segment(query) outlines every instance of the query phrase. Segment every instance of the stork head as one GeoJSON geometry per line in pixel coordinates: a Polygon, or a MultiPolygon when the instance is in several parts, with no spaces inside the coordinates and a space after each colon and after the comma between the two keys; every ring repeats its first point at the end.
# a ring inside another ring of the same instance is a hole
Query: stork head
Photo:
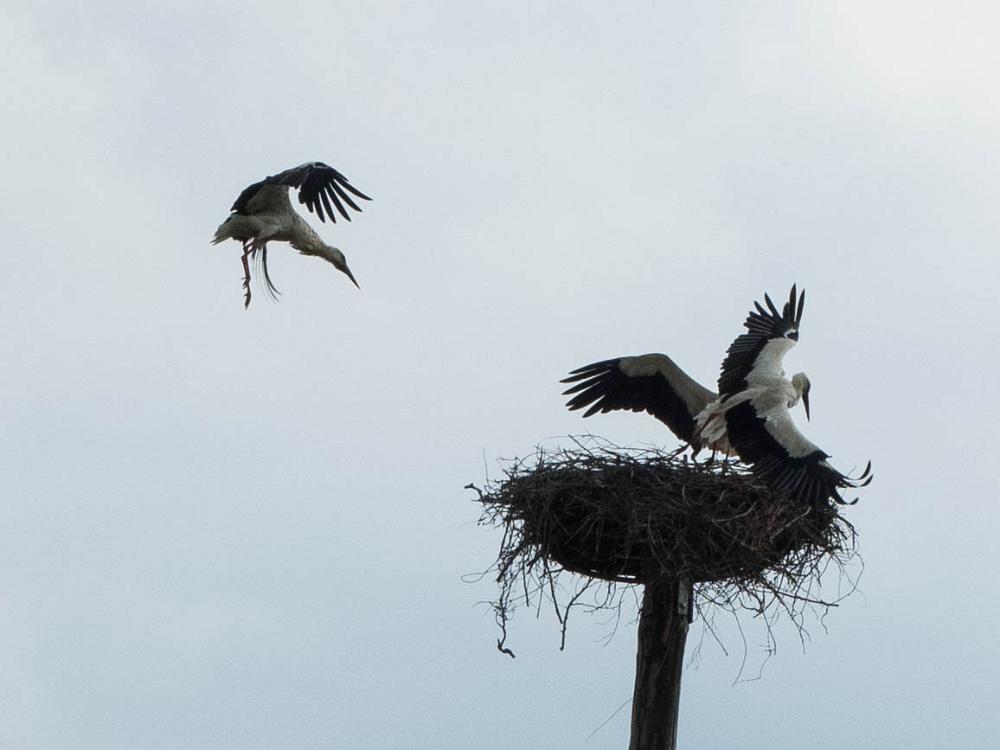
{"type": "Polygon", "coordinates": [[[805,373],[799,372],[794,375],[791,379],[792,386],[800,397],[804,407],[808,421],[810,418],[809,395],[811,388],[811,384],[805,373]]]}
{"type": "Polygon", "coordinates": [[[360,288],[355,278],[349,268],[344,255],[338,248],[324,244],[319,254],[322,257],[347,276],[356,287],[360,288]]]}

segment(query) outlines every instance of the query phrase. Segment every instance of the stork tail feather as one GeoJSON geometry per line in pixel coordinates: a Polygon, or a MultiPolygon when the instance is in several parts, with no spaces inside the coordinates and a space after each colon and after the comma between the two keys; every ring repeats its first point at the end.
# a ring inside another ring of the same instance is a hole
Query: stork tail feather
{"type": "Polygon", "coordinates": [[[278,301],[278,297],[281,293],[276,288],[270,278],[267,263],[267,247],[266,242],[256,245],[251,248],[251,255],[254,261],[254,271],[258,278],[263,279],[260,283],[267,293],[270,298],[274,301],[278,301]]]}

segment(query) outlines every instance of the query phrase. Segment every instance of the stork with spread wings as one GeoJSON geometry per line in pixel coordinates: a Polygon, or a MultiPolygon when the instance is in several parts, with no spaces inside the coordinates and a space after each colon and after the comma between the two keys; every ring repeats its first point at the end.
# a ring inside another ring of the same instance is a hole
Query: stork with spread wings
{"type": "Polygon", "coordinates": [[[815,505],[829,500],[844,503],[839,490],[866,486],[871,480],[871,462],[856,479],[838,472],[827,460],[830,456],[799,432],[789,410],[801,401],[809,418],[810,381],[803,372],[786,379],[782,364],[783,356],[797,343],[804,304],[804,291],[799,295],[794,284],[781,312],[765,293],[765,306],[757,302],[743,325],[748,329],[729,348],[721,369],[718,395],[696,382],[664,354],[649,354],[607,360],[576,369],[562,382],[575,384],[563,393],[573,396],[566,405],[572,410],[588,407],[584,416],[615,410],[646,411],[664,422],[677,436],[697,450],[703,447],[736,455],[776,493],[787,495],[815,505]]]}
{"type": "Polygon", "coordinates": [[[267,265],[267,242],[272,241],[285,241],[302,254],[324,258],[358,286],[341,250],[324,242],[316,232],[293,208],[289,198],[289,190],[297,187],[299,203],[303,204],[324,223],[327,217],[336,222],[335,208],[345,220],[352,219],[347,207],[359,212],[361,208],[354,199],[371,200],[368,196],[356,189],[342,173],[322,162],[310,162],[268,177],[245,188],[233,204],[230,215],[216,231],[212,243],[217,244],[227,239],[235,239],[243,244],[244,304],[248,308],[251,297],[249,260],[260,261],[264,287],[273,299],[278,293],[269,276],[267,265]]]}

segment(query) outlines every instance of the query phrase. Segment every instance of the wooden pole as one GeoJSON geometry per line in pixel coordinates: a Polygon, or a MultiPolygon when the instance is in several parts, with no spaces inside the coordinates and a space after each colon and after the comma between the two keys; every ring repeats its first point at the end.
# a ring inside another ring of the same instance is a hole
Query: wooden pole
{"type": "Polygon", "coordinates": [[[645,586],[638,630],[637,662],[632,711],[630,750],[675,750],[676,746],[681,677],[688,626],[693,612],[692,589],[687,582],[664,577],[654,577],[645,586]]]}

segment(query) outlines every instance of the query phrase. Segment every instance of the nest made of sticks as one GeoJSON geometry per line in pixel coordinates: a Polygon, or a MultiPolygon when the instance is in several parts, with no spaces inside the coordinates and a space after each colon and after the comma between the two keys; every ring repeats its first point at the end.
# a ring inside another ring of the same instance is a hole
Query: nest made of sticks
{"type": "Polygon", "coordinates": [[[534,456],[505,463],[504,478],[477,490],[483,507],[481,523],[502,528],[503,538],[495,570],[502,591],[494,606],[505,621],[519,594],[526,600],[530,590],[552,590],[552,576],[565,569],[602,582],[640,584],[660,575],[695,583],[701,605],[712,602],[764,611],[776,603],[795,612],[797,603],[831,604],[816,596],[819,575],[832,561],[842,569],[855,553],[855,530],[832,503],[812,507],[772,493],[742,466],[730,461],[698,461],[654,448],[628,449],[589,436],[575,440],[574,448],[538,449],[534,456]]]}

